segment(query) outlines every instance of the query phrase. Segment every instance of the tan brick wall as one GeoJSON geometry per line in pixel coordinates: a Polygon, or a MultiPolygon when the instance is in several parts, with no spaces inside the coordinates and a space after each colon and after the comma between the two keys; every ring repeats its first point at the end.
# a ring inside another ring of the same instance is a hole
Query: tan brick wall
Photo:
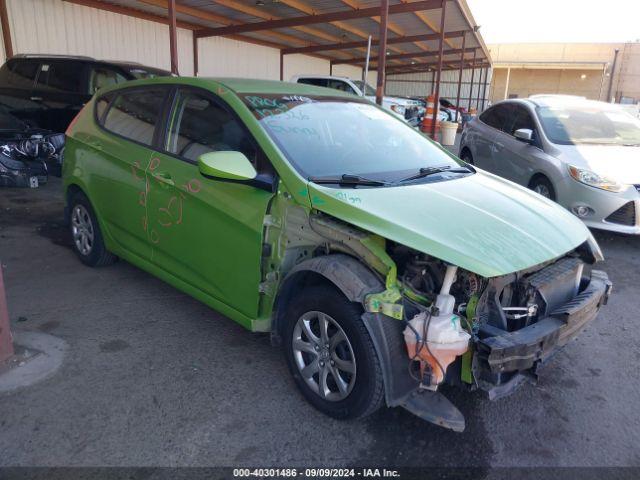
{"type": "Polygon", "coordinates": [[[488,45],[494,65],[494,74],[489,96],[493,102],[503,99],[507,73],[506,66],[512,65],[509,84],[509,93],[521,97],[542,93],[581,95],[591,99],[606,100],[607,93],[611,76],[603,76],[604,67],[610,73],[616,49],[620,49],[612,83],[611,96],[619,102],[622,96],[640,101],[640,42],[623,44],[619,43],[589,44],[585,43],[508,44],[488,45]]]}
{"type": "MultiPolygon", "coordinates": [[[[599,99],[601,94],[602,71],[596,70],[574,70],[538,69],[511,69],[508,93],[510,95],[516,95],[521,98],[537,94],[566,94],[584,96],[590,99],[599,99]]],[[[491,98],[493,102],[503,99],[507,74],[507,69],[494,69],[491,98]]],[[[604,94],[606,94],[606,83],[605,81],[604,94]]]]}

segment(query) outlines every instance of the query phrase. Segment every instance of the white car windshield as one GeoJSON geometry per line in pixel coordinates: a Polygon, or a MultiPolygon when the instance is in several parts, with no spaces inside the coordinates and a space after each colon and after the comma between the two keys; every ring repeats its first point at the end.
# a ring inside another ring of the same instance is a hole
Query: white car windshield
{"type": "Polygon", "coordinates": [[[545,133],[551,142],[558,144],[595,144],[618,145],[640,145],[640,120],[617,108],[605,105],[573,106],[552,106],[538,107],[537,112],[545,133]]]}
{"type": "Polygon", "coordinates": [[[384,182],[394,182],[422,169],[439,168],[452,170],[450,175],[443,175],[436,179],[443,180],[453,175],[464,163],[444,151],[429,140],[425,136],[391,114],[365,100],[336,97],[271,94],[243,94],[242,98],[260,124],[285,155],[288,161],[306,178],[358,175],[384,182]]]}

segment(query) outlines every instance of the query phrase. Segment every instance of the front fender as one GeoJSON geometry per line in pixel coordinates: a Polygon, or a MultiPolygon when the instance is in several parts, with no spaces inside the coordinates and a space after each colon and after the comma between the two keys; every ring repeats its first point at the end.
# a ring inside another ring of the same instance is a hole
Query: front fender
{"type": "MultiPolygon", "coordinates": [[[[420,390],[418,381],[409,374],[407,353],[403,336],[404,322],[378,313],[364,312],[361,318],[371,338],[382,368],[386,404],[391,407],[402,406],[416,415],[426,420],[457,431],[464,431],[464,418],[457,409],[441,393],[420,390]]],[[[280,343],[280,328],[283,324],[281,316],[287,301],[293,293],[301,275],[310,274],[320,275],[333,284],[352,302],[363,303],[367,294],[383,292],[385,288],[382,280],[360,261],[345,254],[333,254],[310,259],[295,266],[284,280],[276,301],[276,309],[272,337],[275,343],[280,343]]]]}

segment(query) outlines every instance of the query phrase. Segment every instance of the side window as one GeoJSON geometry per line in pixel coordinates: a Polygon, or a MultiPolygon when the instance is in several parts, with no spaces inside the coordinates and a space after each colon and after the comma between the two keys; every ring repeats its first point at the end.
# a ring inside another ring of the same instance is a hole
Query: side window
{"type": "Polygon", "coordinates": [[[96,66],[91,68],[89,76],[89,89],[88,93],[92,95],[100,89],[109,86],[128,81],[121,73],[109,68],[100,66],[96,66]]]}
{"type": "Polygon", "coordinates": [[[349,93],[355,94],[355,92],[351,86],[347,83],[341,80],[329,80],[327,86],[334,89],[349,93]]]}
{"type": "Polygon", "coordinates": [[[37,88],[62,93],[87,93],[82,87],[83,71],[84,63],[75,61],[54,61],[41,64],[37,82],[37,88]]]}
{"type": "Polygon", "coordinates": [[[497,105],[487,110],[483,113],[479,117],[482,122],[490,126],[499,130],[503,129],[503,127],[509,115],[508,110],[509,110],[507,105],[497,105]]]}
{"type": "Polygon", "coordinates": [[[529,129],[535,132],[535,124],[531,115],[524,107],[518,106],[513,106],[513,111],[512,115],[513,121],[508,129],[507,133],[514,135],[515,131],[519,129],[529,129]]]}
{"type": "Polygon", "coordinates": [[[160,119],[163,105],[166,96],[167,88],[157,88],[141,89],[137,88],[122,91],[116,97],[108,111],[103,123],[104,128],[114,133],[143,144],[152,146],[155,128],[160,119]]]}
{"type": "Polygon", "coordinates": [[[328,80],[326,79],[314,78],[301,78],[296,82],[299,83],[316,86],[323,87],[327,87],[328,85],[328,80]]]}
{"type": "Polygon", "coordinates": [[[36,77],[38,72],[39,62],[35,60],[16,60],[7,62],[2,68],[0,77],[1,77],[0,83],[16,88],[29,89],[33,88],[36,77]]]}
{"type": "Polygon", "coordinates": [[[241,151],[256,167],[258,159],[258,150],[253,140],[243,126],[227,110],[216,103],[213,99],[194,92],[180,90],[178,95],[172,117],[169,122],[171,126],[167,140],[166,150],[183,158],[193,162],[197,161],[198,157],[205,153],[215,151],[241,151]]]}

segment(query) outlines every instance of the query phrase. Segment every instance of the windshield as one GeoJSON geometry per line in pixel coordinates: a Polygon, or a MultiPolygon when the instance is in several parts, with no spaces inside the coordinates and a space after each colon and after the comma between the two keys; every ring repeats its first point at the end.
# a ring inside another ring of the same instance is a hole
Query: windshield
{"type": "Polygon", "coordinates": [[[551,142],[558,144],[596,144],[619,145],[640,145],[640,121],[627,113],[614,107],[606,105],[587,106],[539,107],[536,109],[545,133],[551,142]]]}
{"type": "MultiPolygon", "coordinates": [[[[420,133],[401,120],[365,100],[335,97],[264,94],[246,94],[240,96],[266,131],[300,174],[307,178],[338,177],[342,175],[358,175],[369,179],[387,182],[395,182],[415,173],[421,169],[433,167],[455,168],[465,164],[440,149],[420,133]]],[[[443,174],[429,181],[451,178],[451,174],[443,174]]]]}
{"type": "Polygon", "coordinates": [[[365,96],[375,96],[376,94],[375,89],[373,89],[370,85],[366,84],[360,80],[353,80],[353,82],[360,90],[365,92],[365,96]],[[366,89],[366,92],[363,88],[363,85],[366,89]]]}

